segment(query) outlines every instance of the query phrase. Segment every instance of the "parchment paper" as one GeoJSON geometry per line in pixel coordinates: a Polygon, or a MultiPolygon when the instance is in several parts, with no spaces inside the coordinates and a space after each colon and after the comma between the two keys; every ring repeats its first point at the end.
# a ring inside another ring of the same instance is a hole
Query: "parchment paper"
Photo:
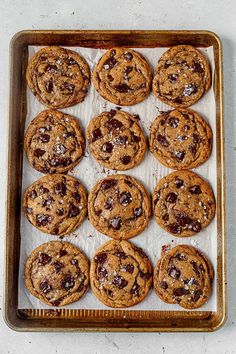
{"type": "MultiPolygon", "coordinates": [[[[172,236],[159,227],[152,218],[147,229],[139,235],[130,240],[136,245],[143,248],[154,265],[160,256],[162,245],[174,246],[182,243],[195,246],[207,254],[216,271],[217,259],[217,221],[216,216],[212,223],[205,229],[195,236],[186,238],[180,238],[172,236]]],[[[21,244],[19,278],[19,290],[18,305],[19,309],[46,309],[51,308],[38,300],[29,293],[24,284],[24,265],[27,257],[33,249],[42,244],[51,240],[55,240],[60,238],[42,233],[29,223],[22,212],[21,219],[21,244]]],[[[210,90],[197,104],[191,107],[200,113],[210,125],[214,135],[212,157],[195,171],[210,182],[216,196],[216,114],[215,100],[212,86],[210,90]]],[[[88,94],[83,102],[72,107],[62,110],[79,118],[84,131],[90,119],[105,110],[109,110],[115,106],[100,97],[91,84],[88,94]]],[[[64,241],[68,241],[79,247],[90,259],[98,247],[110,239],[94,229],[87,219],[73,234],[64,237],[64,241]]],[[[152,192],[158,180],[172,171],[164,166],[155,159],[150,152],[147,152],[144,161],[138,166],[124,173],[136,177],[142,182],[149,192],[152,192]]],[[[103,172],[103,168],[89,155],[88,146],[86,155],[79,164],[70,174],[77,178],[90,190],[97,180],[114,173],[111,169],[103,172]]],[[[151,94],[142,103],[129,107],[122,107],[128,112],[139,114],[142,127],[148,137],[150,124],[160,111],[170,110],[170,107],[162,103],[151,94]]],[[[172,305],[162,302],[156,295],[152,288],[150,292],[144,301],[129,309],[146,310],[183,310],[177,305],[172,305]]],[[[84,309],[106,309],[107,307],[98,301],[90,289],[81,300],[72,304],[65,306],[65,308],[84,309]]],[[[26,128],[34,117],[45,108],[33,95],[28,88],[27,95],[28,113],[26,119],[26,128]]],[[[78,47],[70,48],[79,52],[88,61],[91,71],[105,50],[78,47]]],[[[33,182],[44,175],[31,168],[24,155],[22,192],[33,182]]],[[[138,48],[137,50],[145,56],[153,68],[161,55],[168,48],[138,48]]],[[[215,277],[212,296],[208,302],[198,310],[202,311],[216,311],[216,286],[217,278],[215,277]]],[[[210,61],[213,78],[214,72],[214,60],[213,47],[200,49],[210,61]]],[[[29,47],[30,58],[40,47],[29,47]]]]}

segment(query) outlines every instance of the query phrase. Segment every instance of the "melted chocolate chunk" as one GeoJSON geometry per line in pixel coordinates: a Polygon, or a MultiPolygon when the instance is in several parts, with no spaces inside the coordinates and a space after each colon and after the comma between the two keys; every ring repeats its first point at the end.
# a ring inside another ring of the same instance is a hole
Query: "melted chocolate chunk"
{"type": "Polygon", "coordinates": [[[64,269],[64,265],[61,263],[57,261],[56,260],[53,264],[53,265],[55,268],[56,273],[60,273],[59,272],[63,267],[64,269]]]}
{"type": "Polygon", "coordinates": [[[138,282],[135,282],[130,291],[131,294],[135,296],[138,296],[139,292],[138,294],[138,291],[140,287],[137,283],[138,282]]]}
{"type": "Polygon", "coordinates": [[[92,143],[99,139],[101,139],[103,135],[102,134],[100,129],[98,128],[94,130],[93,130],[91,134],[91,141],[92,143]]]}
{"type": "Polygon", "coordinates": [[[162,281],[160,284],[160,287],[166,290],[168,287],[168,285],[166,281],[162,281]]]}
{"type": "Polygon", "coordinates": [[[140,217],[143,213],[143,209],[140,207],[136,207],[138,208],[134,208],[133,211],[134,215],[136,218],[140,217]]]}
{"type": "Polygon", "coordinates": [[[97,263],[104,264],[107,259],[107,253],[98,253],[94,258],[95,262],[97,263]]]}
{"type": "Polygon", "coordinates": [[[64,214],[64,209],[62,208],[60,208],[56,210],[56,214],[59,216],[65,215],[64,214]]]}
{"type": "Polygon", "coordinates": [[[68,254],[69,253],[65,250],[61,249],[59,252],[59,256],[62,257],[68,254]]]}
{"type": "Polygon", "coordinates": [[[39,264],[44,265],[48,264],[51,260],[51,258],[48,254],[44,253],[40,253],[38,259],[39,264]]]}
{"type": "Polygon", "coordinates": [[[71,93],[74,91],[75,87],[76,86],[67,82],[65,82],[62,87],[62,89],[66,89],[67,90],[71,93]]]}
{"type": "Polygon", "coordinates": [[[169,219],[169,215],[167,213],[165,214],[164,215],[162,218],[164,221],[168,221],[169,219]]]}
{"type": "Polygon", "coordinates": [[[121,162],[125,165],[129,164],[131,160],[131,157],[127,155],[126,155],[124,156],[123,156],[120,158],[121,162]]]}
{"type": "Polygon", "coordinates": [[[66,195],[66,191],[67,189],[65,183],[61,182],[57,182],[59,183],[56,183],[54,189],[56,194],[62,196],[62,197],[66,195]]]}
{"type": "Polygon", "coordinates": [[[163,66],[166,70],[169,66],[171,66],[171,63],[167,60],[166,60],[163,66]]]}
{"type": "Polygon", "coordinates": [[[184,213],[178,213],[177,215],[176,213],[176,217],[175,215],[177,221],[180,225],[184,227],[185,226],[191,224],[193,220],[190,218],[184,213]]]}
{"type": "Polygon", "coordinates": [[[203,291],[200,289],[195,291],[194,290],[193,301],[196,302],[197,302],[202,295],[203,295],[203,291]]]}
{"type": "Polygon", "coordinates": [[[125,253],[121,251],[117,251],[116,253],[115,251],[115,255],[120,258],[123,259],[127,258],[126,257],[125,253]]]}
{"type": "Polygon", "coordinates": [[[168,194],[166,198],[166,201],[170,203],[175,203],[177,199],[177,194],[172,192],[168,194]]]}
{"type": "Polygon", "coordinates": [[[108,117],[111,118],[115,116],[117,112],[117,110],[115,109],[111,109],[108,113],[108,117]]]}
{"type": "Polygon", "coordinates": [[[43,150],[39,148],[38,148],[34,150],[34,156],[38,158],[43,156],[45,154],[45,150],[43,150]]]}
{"type": "Polygon", "coordinates": [[[167,147],[169,146],[169,143],[163,135],[159,134],[156,136],[156,139],[162,146],[167,147]]]}
{"type": "Polygon", "coordinates": [[[51,292],[52,288],[49,283],[48,280],[43,281],[41,284],[40,282],[40,287],[44,294],[47,294],[50,290],[51,292]]]}
{"type": "Polygon", "coordinates": [[[77,217],[75,216],[79,215],[80,211],[78,207],[77,207],[72,203],[70,203],[69,214],[68,212],[68,217],[77,217]]]}
{"type": "Polygon", "coordinates": [[[51,223],[51,217],[50,215],[38,214],[36,217],[36,222],[37,226],[45,226],[50,223],[51,223]]]}
{"type": "Polygon", "coordinates": [[[179,271],[176,267],[172,266],[168,271],[169,276],[176,280],[179,279],[181,273],[180,270],[179,271]]]}
{"type": "Polygon", "coordinates": [[[126,93],[130,91],[130,88],[127,84],[123,83],[124,84],[120,84],[113,87],[119,92],[122,93],[126,93]]]}
{"type": "Polygon", "coordinates": [[[113,206],[113,201],[112,197],[108,197],[105,204],[104,203],[104,208],[107,210],[112,210],[113,206]]]}
{"type": "Polygon", "coordinates": [[[170,83],[175,83],[177,80],[179,76],[178,74],[170,74],[169,76],[168,74],[168,79],[170,83]]]}
{"type": "Polygon", "coordinates": [[[193,71],[192,72],[202,73],[204,71],[203,68],[199,62],[194,61],[191,67],[189,68],[193,71]]]}
{"type": "Polygon", "coordinates": [[[130,193],[128,192],[122,192],[119,197],[119,202],[121,205],[126,206],[132,202],[132,197],[130,193]]]}
{"type": "Polygon", "coordinates": [[[49,64],[48,66],[47,64],[46,70],[47,72],[51,73],[55,73],[59,70],[58,69],[56,65],[49,64]]]}
{"type": "Polygon", "coordinates": [[[62,289],[63,287],[66,290],[68,290],[74,287],[75,283],[74,279],[69,273],[67,276],[66,274],[64,278],[61,282],[62,289]]]}
{"type": "Polygon", "coordinates": [[[193,143],[196,144],[199,142],[199,135],[198,135],[194,133],[193,136],[193,143]]]}
{"type": "Polygon", "coordinates": [[[183,185],[184,187],[184,181],[180,179],[176,179],[175,182],[175,184],[178,189],[182,187],[183,185]]]}
{"type": "Polygon", "coordinates": [[[109,289],[103,288],[104,292],[110,297],[113,297],[113,292],[109,289]]]}
{"type": "Polygon", "coordinates": [[[70,58],[67,59],[67,64],[71,66],[76,64],[76,61],[74,59],[70,57],[70,58]]]}
{"type": "Polygon", "coordinates": [[[202,193],[201,189],[199,185],[193,185],[195,186],[191,186],[189,189],[189,192],[192,194],[201,194],[202,193]]]}
{"type": "Polygon", "coordinates": [[[189,294],[189,290],[188,290],[184,288],[175,288],[173,291],[174,296],[181,296],[189,294]]]}
{"type": "Polygon", "coordinates": [[[49,189],[45,187],[42,185],[39,187],[39,190],[40,194],[44,194],[49,193],[49,189]]]}
{"type": "Polygon", "coordinates": [[[51,301],[51,304],[54,306],[59,306],[61,301],[58,299],[59,300],[51,301]]]}
{"type": "Polygon", "coordinates": [[[198,91],[197,88],[198,87],[194,84],[189,84],[187,85],[186,85],[183,91],[183,95],[186,96],[190,96],[194,94],[198,91]]]}
{"type": "Polygon", "coordinates": [[[196,232],[200,232],[202,227],[201,228],[201,223],[198,221],[196,221],[191,224],[192,228],[193,231],[196,232]]]}
{"type": "Polygon", "coordinates": [[[33,190],[28,193],[30,194],[28,194],[31,199],[35,199],[37,196],[37,192],[34,190],[33,190]]]}
{"type": "Polygon", "coordinates": [[[115,136],[114,142],[115,144],[120,145],[125,145],[127,143],[128,139],[128,137],[126,136],[117,136],[116,138],[115,136]]]}
{"type": "Polygon", "coordinates": [[[112,284],[119,288],[120,289],[122,289],[127,286],[128,282],[122,277],[118,275],[115,275],[114,280],[113,278],[112,284]]]}
{"type": "Polygon", "coordinates": [[[134,266],[130,263],[126,264],[124,267],[125,271],[126,271],[131,274],[132,274],[134,270],[134,266]]]}
{"type": "Polygon", "coordinates": [[[108,74],[107,77],[109,81],[113,81],[115,79],[111,76],[113,75],[108,74]]]}
{"type": "Polygon", "coordinates": [[[61,158],[55,157],[53,158],[52,158],[50,162],[51,166],[67,166],[72,163],[72,162],[71,158],[61,158]]]}
{"type": "Polygon", "coordinates": [[[64,132],[63,137],[67,139],[70,138],[74,138],[76,136],[75,132],[70,131],[65,133],[64,132]]]}
{"type": "Polygon", "coordinates": [[[182,261],[187,259],[185,255],[183,254],[178,253],[175,257],[177,260],[182,261]]]}
{"type": "Polygon", "coordinates": [[[106,190],[116,185],[117,184],[117,180],[111,179],[107,179],[109,180],[104,180],[101,184],[101,190],[106,190]]]}
{"type": "Polygon", "coordinates": [[[109,129],[111,133],[114,130],[119,130],[123,127],[123,123],[122,123],[118,120],[114,118],[112,119],[110,119],[106,124],[106,125],[109,129]]]}
{"type": "Polygon", "coordinates": [[[188,131],[190,128],[190,126],[189,125],[185,125],[184,127],[184,131],[188,131]]]}
{"type": "Polygon", "coordinates": [[[109,224],[116,230],[119,230],[121,227],[121,218],[119,217],[114,217],[114,218],[110,220],[109,224]]]}
{"type": "Polygon", "coordinates": [[[126,77],[130,74],[129,73],[133,70],[133,67],[129,66],[127,66],[124,71],[125,78],[126,77]]]}
{"type": "Polygon", "coordinates": [[[104,69],[108,70],[114,67],[117,63],[117,60],[113,57],[115,56],[112,56],[110,57],[105,61],[103,65],[104,69]]]}
{"type": "Polygon", "coordinates": [[[133,56],[130,52],[125,52],[123,55],[124,58],[128,61],[132,60],[133,56]]]}
{"type": "Polygon", "coordinates": [[[200,276],[199,268],[196,262],[195,261],[191,261],[191,263],[193,267],[193,269],[197,275],[198,276],[200,276]]]}
{"type": "Polygon", "coordinates": [[[197,152],[196,145],[190,144],[189,146],[189,150],[192,154],[194,157],[196,154],[196,150],[197,152]]]}
{"type": "Polygon", "coordinates": [[[147,257],[142,248],[135,246],[134,248],[137,253],[138,251],[138,253],[142,258],[146,258],[147,257]]]}
{"type": "Polygon", "coordinates": [[[133,133],[134,132],[131,132],[132,140],[132,141],[137,143],[140,142],[141,138],[133,133]]]}
{"type": "Polygon", "coordinates": [[[106,278],[108,275],[107,271],[104,267],[100,266],[98,268],[98,272],[97,270],[99,278],[106,278]]]}
{"type": "Polygon", "coordinates": [[[53,82],[54,81],[50,80],[46,82],[45,87],[45,88],[48,93],[52,93],[53,91],[53,82]]]}
{"type": "Polygon", "coordinates": [[[175,234],[179,234],[181,233],[181,229],[182,229],[180,225],[178,224],[172,224],[168,226],[168,230],[172,233],[175,234]]]}
{"type": "Polygon", "coordinates": [[[38,136],[40,137],[37,139],[43,143],[48,143],[50,140],[50,135],[46,134],[42,134],[38,136]]]}
{"type": "Polygon", "coordinates": [[[107,153],[111,153],[113,149],[113,144],[111,142],[107,142],[105,143],[104,143],[102,147],[102,151],[107,153]]]}
{"type": "Polygon", "coordinates": [[[185,152],[183,151],[177,151],[175,152],[175,156],[178,160],[182,161],[183,160],[185,156],[185,152]]]}
{"type": "Polygon", "coordinates": [[[78,260],[76,259],[72,259],[71,262],[72,265],[77,266],[78,266],[78,260]]]}
{"type": "Polygon", "coordinates": [[[77,192],[73,192],[72,195],[74,199],[78,202],[82,201],[81,200],[81,197],[79,193],[77,192]]]}
{"type": "Polygon", "coordinates": [[[179,119],[176,117],[170,117],[167,122],[167,124],[173,128],[177,128],[179,124],[179,119]]]}

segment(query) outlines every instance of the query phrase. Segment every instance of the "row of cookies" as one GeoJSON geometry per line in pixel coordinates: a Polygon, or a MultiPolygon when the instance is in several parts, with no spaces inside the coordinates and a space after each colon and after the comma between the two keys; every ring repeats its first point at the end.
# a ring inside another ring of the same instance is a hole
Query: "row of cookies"
{"type": "Polygon", "coordinates": [[[92,259],[90,268],[88,259],[78,248],[67,242],[52,241],[41,245],[32,251],[26,262],[25,269],[25,284],[30,293],[48,305],[55,306],[63,306],[79,300],[87,290],[90,282],[93,293],[101,302],[107,306],[115,308],[129,307],[141,302],[148,294],[153,283],[156,294],[165,302],[172,304],[178,304],[184,308],[191,309],[200,308],[210,297],[214,273],[210,262],[203,254],[193,247],[184,245],[179,245],[163,255],[156,265],[153,273],[151,263],[144,251],[127,241],[116,241],[112,240],[102,245],[95,253],[92,259]]]}
{"type": "MultiPolygon", "coordinates": [[[[149,143],[151,152],[160,162],[168,167],[179,170],[189,168],[193,168],[205,162],[211,154],[212,146],[212,132],[210,127],[198,113],[192,110],[180,108],[163,113],[157,117],[151,125],[149,143]]],[[[85,141],[78,120],[72,116],[56,110],[44,110],[32,120],[25,134],[25,151],[31,166],[43,173],[65,173],[79,163],[85,151],[85,141]]],[[[143,160],[147,147],[146,138],[138,122],[138,117],[118,109],[113,109],[107,112],[103,112],[91,120],[87,128],[86,134],[92,156],[104,167],[116,170],[127,170],[137,165],[143,160]]]]}
{"type": "Polygon", "coordinates": [[[199,232],[211,222],[215,214],[215,198],[210,185],[195,173],[186,170],[171,173],[160,180],[154,190],[152,196],[152,208],[149,195],[142,183],[133,177],[121,174],[109,176],[97,182],[92,188],[87,199],[86,191],[80,182],[71,176],[61,174],[47,175],[34,182],[25,191],[23,199],[23,207],[26,217],[32,224],[43,232],[61,236],[74,231],[83,221],[88,213],[91,224],[100,232],[115,239],[128,239],[141,233],[148,226],[152,209],[157,224],[171,234],[184,237],[193,235],[199,232]]]}
{"type": "MultiPolygon", "coordinates": [[[[144,100],[152,89],[153,94],[162,101],[173,107],[188,107],[198,101],[211,86],[211,75],[209,63],[202,53],[190,45],[178,45],[167,50],[160,58],[156,66],[153,81],[151,67],[147,61],[139,52],[126,48],[114,48],[107,50],[95,66],[92,76],[94,86],[100,95],[107,100],[115,104],[127,106],[136,104],[144,100]]],[[[27,79],[28,85],[40,102],[51,108],[64,108],[74,105],[83,101],[86,95],[90,81],[90,72],[89,65],[83,57],[74,51],[59,47],[53,46],[43,48],[33,55],[27,69],[27,79]]]]}

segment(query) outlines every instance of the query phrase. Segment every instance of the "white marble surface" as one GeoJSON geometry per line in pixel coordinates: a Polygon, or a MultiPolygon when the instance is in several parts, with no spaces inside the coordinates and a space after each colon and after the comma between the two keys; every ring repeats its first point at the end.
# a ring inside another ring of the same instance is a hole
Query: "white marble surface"
{"type": "Polygon", "coordinates": [[[0,219],[0,303],[2,303],[2,286],[4,254],[3,250],[4,228],[5,180],[7,141],[8,111],[8,52],[9,42],[14,33],[23,29],[206,29],[214,31],[219,34],[223,42],[224,49],[225,77],[225,110],[227,181],[228,264],[229,310],[228,321],[222,329],[214,333],[204,334],[200,333],[170,334],[160,333],[138,334],[125,333],[16,333],[6,327],[0,314],[0,354],[56,353],[60,354],[67,353],[95,354],[124,353],[146,354],[153,353],[182,353],[204,353],[225,354],[236,353],[236,305],[235,301],[236,285],[236,263],[235,259],[236,243],[236,227],[234,223],[235,217],[236,192],[235,188],[236,176],[236,72],[236,23],[235,19],[236,7],[236,0],[189,0],[185,1],[173,0],[166,1],[154,0],[101,0],[98,4],[97,0],[56,0],[14,0],[10,1],[0,0],[0,125],[2,130],[0,150],[0,188],[1,192],[0,205],[1,214],[0,219]]]}

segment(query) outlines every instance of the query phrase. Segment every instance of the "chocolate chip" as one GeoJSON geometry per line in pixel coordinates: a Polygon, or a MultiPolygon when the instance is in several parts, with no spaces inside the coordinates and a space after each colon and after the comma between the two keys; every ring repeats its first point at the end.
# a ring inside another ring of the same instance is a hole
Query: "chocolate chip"
{"type": "Polygon", "coordinates": [[[108,197],[104,205],[104,208],[107,210],[112,210],[113,206],[113,201],[112,197],[108,197]]]}
{"type": "Polygon", "coordinates": [[[126,264],[124,267],[125,271],[126,271],[131,274],[132,274],[134,270],[134,266],[130,263],[126,264]]]}
{"type": "Polygon", "coordinates": [[[189,150],[192,154],[194,157],[196,154],[196,150],[197,152],[196,145],[190,144],[189,146],[189,150]]]}
{"type": "Polygon", "coordinates": [[[61,249],[59,252],[59,256],[62,257],[68,254],[69,253],[65,250],[61,249]]]}
{"type": "Polygon", "coordinates": [[[114,67],[117,63],[117,60],[113,57],[115,56],[112,56],[110,57],[104,62],[103,67],[104,69],[108,70],[114,67]]]}
{"type": "Polygon", "coordinates": [[[177,194],[173,192],[172,192],[168,194],[166,198],[166,201],[170,203],[175,203],[177,199],[177,194]]]}
{"type": "Polygon", "coordinates": [[[168,271],[169,276],[176,280],[179,279],[181,273],[180,270],[179,271],[176,267],[172,266],[168,271]]]}
{"type": "Polygon", "coordinates": [[[166,212],[166,214],[164,214],[162,218],[164,221],[168,221],[169,220],[169,216],[166,212]]]}
{"type": "Polygon", "coordinates": [[[138,291],[140,287],[137,283],[138,282],[135,282],[130,291],[131,294],[135,296],[138,296],[138,291]]]}
{"type": "Polygon", "coordinates": [[[192,194],[201,194],[202,193],[201,189],[199,185],[193,185],[195,186],[191,186],[189,189],[189,192],[192,194]]]}
{"type": "Polygon", "coordinates": [[[98,268],[98,274],[99,278],[106,278],[108,274],[106,269],[104,267],[100,266],[98,268]]]}
{"type": "Polygon", "coordinates": [[[51,166],[67,166],[71,164],[72,162],[71,158],[61,158],[55,157],[53,158],[52,158],[50,162],[51,166]]]}
{"type": "Polygon", "coordinates": [[[116,253],[115,251],[115,255],[120,258],[125,259],[126,257],[125,253],[121,251],[117,251],[116,253]]]}
{"type": "Polygon", "coordinates": [[[107,142],[105,143],[104,143],[102,147],[102,151],[107,153],[111,153],[113,149],[113,144],[111,142],[107,142]]]}
{"type": "Polygon", "coordinates": [[[111,76],[113,75],[108,74],[107,77],[109,80],[109,81],[113,81],[115,79],[111,76]]]}
{"type": "Polygon", "coordinates": [[[190,126],[189,125],[185,125],[184,127],[184,131],[188,131],[190,128],[190,126]]]}
{"type": "Polygon", "coordinates": [[[137,218],[141,216],[143,212],[143,209],[140,207],[136,207],[138,208],[134,208],[133,211],[135,217],[137,218]]]}
{"type": "Polygon", "coordinates": [[[71,57],[67,59],[67,64],[70,65],[75,65],[76,63],[76,61],[72,58],[71,57]]]}
{"type": "Polygon", "coordinates": [[[51,73],[55,73],[59,70],[58,69],[56,65],[49,64],[48,66],[47,64],[46,70],[47,72],[51,73]]]}
{"type": "Polygon", "coordinates": [[[62,89],[66,89],[67,90],[71,93],[74,91],[75,87],[76,86],[70,83],[66,82],[65,82],[62,87],[62,89]]]}
{"type": "Polygon", "coordinates": [[[98,253],[94,258],[95,262],[97,263],[104,264],[107,259],[107,253],[98,253]]]}
{"type": "Polygon", "coordinates": [[[112,284],[119,288],[120,289],[122,289],[127,286],[128,282],[122,277],[118,275],[115,275],[114,280],[113,278],[112,284]]]}
{"type": "Polygon", "coordinates": [[[106,179],[108,180],[104,180],[101,184],[101,190],[106,190],[116,185],[117,184],[117,180],[113,179],[106,179]]]}
{"type": "Polygon", "coordinates": [[[69,275],[65,275],[64,279],[61,282],[62,289],[63,288],[66,290],[68,290],[74,287],[75,284],[74,279],[71,275],[67,274],[69,275]]]}
{"type": "Polygon", "coordinates": [[[175,257],[177,260],[182,261],[187,259],[185,255],[183,254],[178,253],[175,257]]]}
{"type": "Polygon", "coordinates": [[[74,199],[78,202],[82,201],[81,200],[81,197],[79,193],[77,192],[73,192],[72,195],[74,199]]]}
{"type": "Polygon", "coordinates": [[[175,158],[176,156],[178,160],[182,161],[183,160],[185,156],[185,152],[183,151],[176,151],[175,154],[175,158]]]}
{"type": "Polygon", "coordinates": [[[168,78],[169,82],[174,83],[176,82],[179,76],[178,74],[172,74],[168,75],[168,78]]]}
{"type": "Polygon", "coordinates": [[[52,219],[50,215],[49,215],[40,214],[36,215],[36,222],[37,226],[45,226],[50,223],[51,223],[51,219],[52,219]]]}
{"type": "Polygon", "coordinates": [[[113,292],[109,289],[103,288],[104,292],[110,297],[113,297],[113,292]]]}
{"type": "Polygon", "coordinates": [[[102,212],[102,210],[100,209],[96,210],[95,208],[95,213],[98,217],[102,212]]]}
{"type": "Polygon", "coordinates": [[[168,287],[168,285],[166,281],[162,281],[160,284],[160,287],[166,290],[168,287]]]}
{"type": "Polygon", "coordinates": [[[91,134],[91,141],[92,143],[99,139],[101,139],[103,135],[102,134],[100,129],[98,128],[94,130],[93,130],[91,134]]]}
{"type": "Polygon", "coordinates": [[[59,231],[59,227],[56,226],[52,231],[53,236],[54,235],[58,235],[59,231]]]}
{"type": "Polygon", "coordinates": [[[182,229],[180,225],[178,224],[171,224],[168,226],[168,230],[172,233],[175,234],[179,234],[181,233],[181,229],[182,229]]]}
{"type": "Polygon", "coordinates": [[[186,96],[191,96],[191,95],[196,93],[198,90],[197,91],[197,86],[194,84],[190,84],[186,85],[183,91],[183,95],[186,96]]]}
{"type": "Polygon", "coordinates": [[[121,162],[125,165],[129,164],[131,160],[131,157],[127,155],[126,155],[124,156],[123,156],[120,158],[121,162]]]}
{"type": "Polygon", "coordinates": [[[78,260],[76,259],[72,259],[71,262],[72,265],[77,266],[78,266],[78,260]]]}
{"type": "Polygon", "coordinates": [[[134,247],[135,251],[143,258],[146,258],[147,257],[142,248],[135,246],[134,247]]]}
{"type": "Polygon", "coordinates": [[[56,260],[53,264],[53,265],[55,268],[56,273],[57,273],[65,266],[63,264],[57,261],[56,260]]]}
{"type": "Polygon", "coordinates": [[[129,66],[127,66],[124,71],[125,79],[133,69],[133,67],[129,66]]]}
{"type": "Polygon", "coordinates": [[[50,135],[46,134],[43,134],[39,135],[39,139],[38,137],[39,141],[40,141],[44,143],[48,143],[50,140],[50,135]]]}
{"type": "Polygon", "coordinates": [[[132,202],[132,197],[130,193],[128,192],[122,192],[119,197],[119,202],[121,205],[126,206],[132,202]]]}
{"type": "Polygon", "coordinates": [[[32,208],[26,207],[24,209],[26,213],[31,214],[32,214],[33,210],[32,208]]]}
{"type": "Polygon", "coordinates": [[[54,306],[59,306],[60,304],[60,300],[59,299],[57,300],[51,301],[51,304],[54,306]]]}
{"type": "Polygon", "coordinates": [[[60,208],[56,210],[56,214],[59,216],[62,216],[64,213],[64,209],[62,208],[60,208]]]}
{"type": "Polygon", "coordinates": [[[54,189],[56,194],[62,196],[62,197],[66,195],[67,188],[66,187],[65,183],[61,182],[57,182],[59,183],[56,183],[54,189]]]}
{"type": "Polygon", "coordinates": [[[198,276],[200,276],[199,268],[196,262],[195,261],[191,261],[191,263],[193,267],[193,269],[198,276]]]}
{"type": "Polygon", "coordinates": [[[107,113],[109,118],[111,118],[115,116],[117,112],[117,110],[116,109],[112,109],[107,113]]]}
{"type": "Polygon", "coordinates": [[[70,203],[69,214],[68,212],[68,217],[77,217],[75,216],[79,215],[80,211],[78,207],[77,207],[72,203],[70,203]]]}
{"type": "Polygon", "coordinates": [[[176,219],[178,223],[182,226],[185,226],[191,224],[193,220],[190,218],[184,213],[179,213],[176,215],[176,219]]]}
{"type": "Polygon", "coordinates": [[[117,130],[119,130],[123,127],[123,123],[122,123],[118,120],[114,118],[112,119],[111,119],[106,123],[106,127],[108,127],[110,131],[117,130]]]}
{"type": "Polygon", "coordinates": [[[162,146],[167,147],[169,146],[169,143],[163,135],[159,134],[156,136],[156,139],[162,146]]]}
{"type": "Polygon", "coordinates": [[[167,122],[167,124],[173,128],[177,128],[179,124],[179,119],[176,117],[170,117],[167,122]]]}
{"type": "Polygon", "coordinates": [[[199,135],[198,135],[194,133],[193,136],[193,140],[194,144],[197,144],[199,141],[199,135]]]}
{"type": "Polygon", "coordinates": [[[123,83],[124,84],[120,84],[113,87],[119,92],[122,93],[126,93],[130,91],[130,88],[127,84],[123,83]]]}
{"type": "Polygon", "coordinates": [[[202,227],[201,228],[201,223],[198,221],[196,221],[191,224],[192,228],[193,231],[196,232],[200,232],[202,227]]]}
{"type": "Polygon", "coordinates": [[[67,152],[67,147],[66,149],[65,145],[61,144],[56,144],[53,149],[54,150],[56,154],[62,155],[65,154],[66,150],[67,152]]]}
{"type": "Polygon", "coordinates": [[[126,136],[117,136],[116,138],[115,136],[114,142],[115,144],[120,145],[125,145],[127,143],[128,139],[128,137],[126,136]]]}
{"type": "Polygon", "coordinates": [[[43,150],[39,148],[38,148],[34,150],[34,156],[38,158],[43,156],[45,154],[45,150],[43,150]]]}
{"type": "Polygon", "coordinates": [[[123,55],[124,58],[128,61],[132,60],[133,56],[130,52],[125,52],[123,55]]]}
{"type": "Polygon", "coordinates": [[[176,179],[175,182],[175,184],[178,189],[182,187],[184,185],[184,181],[180,179],[176,179]]]}
{"type": "Polygon", "coordinates": [[[72,138],[74,138],[76,136],[75,132],[70,131],[65,133],[64,132],[63,136],[65,139],[72,138]]]}
{"type": "Polygon", "coordinates": [[[49,189],[45,187],[42,185],[39,187],[39,190],[40,194],[44,194],[49,193],[49,189]]]}
{"type": "Polygon", "coordinates": [[[192,72],[202,73],[204,71],[203,68],[199,62],[194,61],[192,65],[191,67],[190,65],[190,69],[192,70],[192,72]]]}
{"type": "Polygon", "coordinates": [[[163,66],[166,70],[170,65],[171,67],[171,63],[167,60],[167,62],[166,60],[163,66]]]}
{"type": "Polygon", "coordinates": [[[31,199],[35,199],[37,196],[37,192],[34,190],[33,190],[28,193],[30,194],[28,194],[31,199]]]}
{"type": "Polygon", "coordinates": [[[188,290],[184,288],[175,288],[173,291],[174,296],[181,296],[189,294],[189,290],[188,290]]]}
{"type": "Polygon", "coordinates": [[[119,230],[121,227],[121,218],[119,217],[114,217],[114,218],[110,220],[109,224],[116,230],[119,230]]]}
{"type": "Polygon", "coordinates": [[[47,294],[50,290],[51,292],[52,288],[47,280],[46,280],[41,283],[40,284],[40,289],[44,292],[42,293],[47,294]]]}
{"type": "Polygon", "coordinates": [[[53,91],[53,82],[54,81],[50,80],[46,82],[45,87],[45,88],[48,93],[52,93],[53,91]]]}
{"type": "Polygon", "coordinates": [[[197,302],[202,295],[203,295],[203,291],[200,289],[195,291],[194,290],[193,301],[196,302],[197,302]]]}
{"type": "Polygon", "coordinates": [[[47,254],[45,253],[39,253],[39,255],[38,260],[39,264],[45,265],[51,261],[51,257],[47,254]]]}

